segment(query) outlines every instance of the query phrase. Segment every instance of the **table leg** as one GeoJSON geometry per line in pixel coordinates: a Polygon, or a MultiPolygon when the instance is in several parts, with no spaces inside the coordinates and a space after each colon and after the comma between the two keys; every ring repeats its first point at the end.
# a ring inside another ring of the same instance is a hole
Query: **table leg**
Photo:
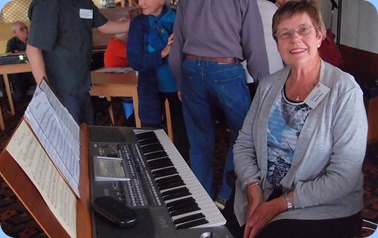
{"type": "Polygon", "coordinates": [[[15,110],[12,96],[10,88],[9,79],[7,74],[5,74],[3,75],[4,79],[4,83],[6,88],[7,97],[11,112],[11,115],[15,115],[15,110]]]}

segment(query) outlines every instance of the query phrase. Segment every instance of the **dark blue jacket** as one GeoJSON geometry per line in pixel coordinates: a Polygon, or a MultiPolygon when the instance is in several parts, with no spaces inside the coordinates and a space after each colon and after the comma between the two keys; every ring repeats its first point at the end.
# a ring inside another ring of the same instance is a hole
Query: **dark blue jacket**
{"type": "MultiPolygon", "coordinates": [[[[128,35],[127,46],[127,56],[130,66],[136,71],[138,71],[138,87],[139,109],[139,116],[142,122],[146,124],[160,124],[162,116],[162,105],[158,89],[158,84],[155,70],[167,63],[161,56],[162,49],[153,52],[149,52],[146,37],[150,31],[150,26],[148,18],[146,15],[139,15],[132,18],[128,35]]],[[[166,6],[164,6],[163,11],[166,11],[166,6]]]]}

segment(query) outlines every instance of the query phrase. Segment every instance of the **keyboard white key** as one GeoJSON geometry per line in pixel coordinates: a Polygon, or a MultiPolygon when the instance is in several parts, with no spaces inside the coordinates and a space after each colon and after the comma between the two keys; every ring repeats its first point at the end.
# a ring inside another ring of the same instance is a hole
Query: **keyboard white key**
{"type": "MultiPolygon", "coordinates": [[[[226,221],[225,219],[208,194],[198,180],[167,135],[163,130],[154,130],[155,134],[164,148],[165,152],[167,153],[178,173],[181,177],[192,195],[183,197],[193,197],[198,205],[201,211],[195,211],[176,216],[173,216],[173,220],[201,212],[205,215],[205,219],[210,222],[209,223],[197,226],[195,227],[208,227],[225,225],[226,221]]],[[[165,202],[167,203],[179,199],[173,199],[165,202]]]]}

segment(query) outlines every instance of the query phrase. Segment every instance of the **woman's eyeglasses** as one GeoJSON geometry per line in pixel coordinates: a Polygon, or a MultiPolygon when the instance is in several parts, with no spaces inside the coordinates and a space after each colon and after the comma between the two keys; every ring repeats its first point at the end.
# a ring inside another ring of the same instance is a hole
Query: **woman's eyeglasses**
{"type": "Polygon", "coordinates": [[[301,36],[309,34],[314,28],[312,25],[301,25],[295,29],[285,28],[277,31],[275,35],[276,35],[277,38],[282,39],[287,39],[291,38],[295,31],[298,35],[302,35],[301,36]]]}

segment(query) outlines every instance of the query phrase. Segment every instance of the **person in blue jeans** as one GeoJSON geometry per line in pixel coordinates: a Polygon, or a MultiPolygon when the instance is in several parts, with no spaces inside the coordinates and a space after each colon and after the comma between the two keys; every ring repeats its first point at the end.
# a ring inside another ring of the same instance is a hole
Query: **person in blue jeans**
{"type": "Polygon", "coordinates": [[[233,1],[225,0],[180,0],[177,9],[176,21],[174,27],[174,40],[171,50],[169,60],[170,67],[177,81],[183,104],[184,117],[190,145],[190,160],[192,170],[215,203],[222,210],[232,194],[232,187],[227,182],[227,174],[234,169],[233,163],[232,148],[250,106],[251,100],[248,88],[246,84],[246,74],[240,61],[246,60],[249,73],[256,81],[269,74],[269,63],[265,44],[262,20],[256,0],[237,0],[233,1]],[[215,108],[222,110],[230,130],[229,148],[224,168],[222,185],[219,189],[214,187],[213,180],[213,156],[215,141],[215,108]]]}

